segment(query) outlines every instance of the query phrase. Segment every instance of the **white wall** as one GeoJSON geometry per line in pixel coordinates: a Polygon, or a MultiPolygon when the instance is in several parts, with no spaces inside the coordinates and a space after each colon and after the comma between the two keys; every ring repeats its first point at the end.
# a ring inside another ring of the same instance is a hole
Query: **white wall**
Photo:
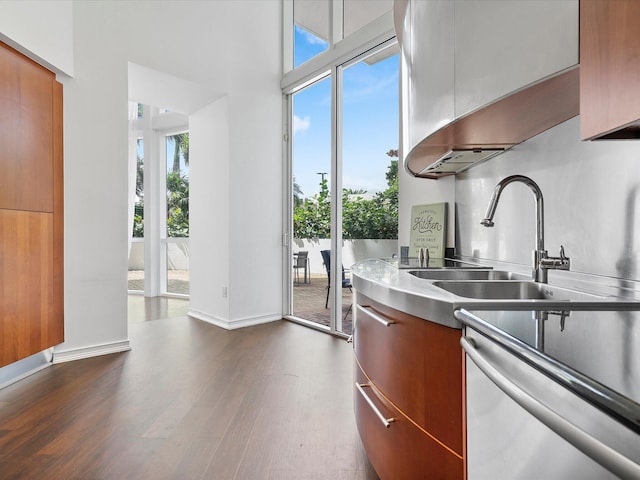
{"type": "Polygon", "coordinates": [[[0,4],[0,39],[56,73],[63,73],[70,76],[74,76],[73,37],[73,0],[2,0],[0,4]]]}
{"type": "MultiPolygon", "coordinates": [[[[640,280],[640,263],[637,259],[640,251],[640,237],[637,233],[640,220],[640,140],[625,140],[581,141],[579,131],[580,117],[576,117],[525,142],[461,175],[456,181],[456,199],[459,223],[458,248],[463,255],[521,264],[527,266],[531,265],[531,254],[535,244],[535,203],[533,193],[526,186],[517,183],[507,186],[503,192],[494,218],[495,228],[486,228],[480,225],[495,186],[504,177],[514,174],[524,174],[538,183],[544,196],[545,246],[550,255],[558,256],[560,245],[564,245],[566,253],[571,259],[571,271],[630,280],[640,280]]],[[[550,281],[562,273],[551,270],[549,274],[550,281]]]]}
{"type": "Polygon", "coordinates": [[[448,203],[447,239],[446,246],[452,248],[455,244],[455,176],[446,177],[436,180],[431,180],[416,178],[408,174],[405,169],[400,166],[399,171],[399,218],[398,245],[409,245],[411,225],[411,206],[416,205],[444,202],[448,203]]]}
{"type": "Polygon", "coordinates": [[[283,184],[281,139],[283,132],[280,112],[282,108],[282,98],[280,94],[270,96],[248,95],[231,97],[230,139],[232,147],[230,167],[230,203],[233,207],[230,217],[230,232],[232,233],[228,258],[230,263],[229,318],[231,323],[239,326],[282,318],[282,256],[283,252],[282,231],[282,200],[283,184]]]}
{"type": "MultiPolygon", "coordinates": [[[[71,352],[121,350],[127,342],[127,259],[128,255],[127,200],[127,138],[128,62],[204,86],[206,91],[228,95],[228,143],[221,159],[214,141],[221,112],[201,111],[202,129],[206,131],[203,144],[193,140],[192,176],[202,169],[212,182],[210,189],[222,185],[220,164],[208,165],[210,158],[227,163],[229,170],[226,186],[230,193],[217,203],[198,206],[202,185],[195,184],[193,235],[225,235],[213,259],[201,253],[200,237],[190,239],[193,263],[203,258],[202,270],[196,267],[191,287],[193,304],[228,323],[240,318],[243,322],[270,320],[281,313],[282,279],[280,234],[282,229],[281,196],[282,159],[281,150],[280,31],[281,15],[279,2],[254,0],[221,0],[213,2],[127,2],[97,1],[72,1],[73,29],[68,29],[68,14],[59,20],[64,30],[73,31],[74,78],[63,78],[64,90],[65,154],[65,342],[56,349],[56,354],[72,356],[71,352]],[[235,272],[252,272],[252,278],[262,280],[247,283],[239,273],[229,278],[229,297],[224,302],[215,286],[223,282],[229,263],[235,272]],[[260,220],[253,219],[259,229],[251,229],[241,220],[255,218],[258,204],[260,220]],[[226,301],[234,307],[226,311],[226,301]],[[210,304],[204,297],[215,298],[210,304]]],[[[11,22],[20,27],[17,37],[26,45],[51,42],[61,32],[48,30],[34,34],[33,27],[39,23],[26,10],[13,9],[11,22]]],[[[4,18],[4,2],[0,2],[0,17],[4,18]]],[[[7,21],[0,23],[0,31],[4,34],[7,21]]]]}
{"type": "Polygon", "coordinates": [[[111,14],[96,3],[74,3],[75,78],[64,80],[65,200],[65,342],[56,348],[54,356],[70,356],[71,352],[90,347],[117,345],[127,340],[127,293],[122,270],[126,263],[128,240],[127,216],[128,212],[127,192],[128,172],[128,128],[124,110],[127,106],[127,70],[126,57],[119,38],[109,30],[111,14]]]}
{"type": "Polygon", "coordinates": [[[231,239],[229,229],[229,165],[230,161],[229,114],[229,99],[224,97],[189,116],[190,132],[190,157],[196,161],[190,159],[190,242],[192,252],[190,266],[190,313],[213,322],[222,323],[229,319],[229,298],[223,296],[223,288],[229,287],[229,247],[231,239]],[[202,141],[207,138],[211,141],[202,141]]]}
{"type": "MultiPolygon", "coordinates": [[[[415,38],[415,33],[405,27],[403,42],[404,46],[401,52],[400,73],[400,114],[399,151],[400,155],[398,173],[399,207],[398,246],[409,246],[411,223],[411,209],[413,205],[448,202],[448,219],[446,247],[453,247],[455,243],[455,182],[454,177],[445,177],[438,180],[429,181],[413,177],[404,167],[404,159],[414,145],[421,137],[416,139],[416,132],[422,132],[431,128],[427,126],[420,127],[415,125],[416,117],[409,118],[411,108],[416,109],[415,93],[409,81],[411,69],[416,75],[416,67],[409,62],[414,61],[411,52],[415,38]]],[[[445,54],[451,46],[449,45],[432,52],[441,63],[439,69],[446,68],[445,54]]],[[[439,10],[439,16],[445,15],[450,6],[446,2],[434,3],[429,8],[439,10]]],[[[440,31],[439,27],[426,36],[437,36],[441,34],[447,37],[451,35],[451,31],[440,31]]],[[[432,74],[428,69],[417,69],[422,73],[432,74]]],[[[441,101],[438,108],[442,108],[446,101],[441,101]]],[[[427,23],[432,17],[421,20],[427,23]]],[[[433,104],[429,107],[433,114],[433,104]]],[[[448,78],[445,72],[443,79],[448,78]]]]}

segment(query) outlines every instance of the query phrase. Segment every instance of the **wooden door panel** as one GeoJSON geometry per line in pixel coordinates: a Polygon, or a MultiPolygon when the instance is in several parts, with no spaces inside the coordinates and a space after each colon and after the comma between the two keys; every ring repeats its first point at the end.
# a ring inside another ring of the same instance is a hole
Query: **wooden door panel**
{"type": "Polygon", "coordinates": [[[54,104],[53,100],[55,77],[52,73],[0,42],[0,146],[0,168],[2,172],[2,181],[0,191],[0,208],[32,211],[53,212],[53,159],[54,143],[53,112],[54,104]]]}
{"type": "Polygon", "coordinates": [[[583,139],[612,138],[625,138],[636,139],[640,138],[640,96],[637,91],[640,80],[640,61],[637,53],[640,48],[640,31],[638,25],[640,18],[640,3],[636,0],[580,0],[580,95],[581,135],[583,139]]]}
{"type": "Polygon", "coordinates": [[[53,215],[47,213],[0,210],[0,309],[0,366],[6,365],[62,342],[62,318],[55,319],[54,285],[53,231],[53,215]]]}
{"type": "Polygon", "coordinates": [[[63,130],[63,86],[57,80],[54,84],[53,103],[53,132],[54,136],[53,151],[53,247],[54,303],[54,316],[47,326],[49,338],[53,339],[58,343],[62,341],[64,329],[64,205],[63,130]]]}

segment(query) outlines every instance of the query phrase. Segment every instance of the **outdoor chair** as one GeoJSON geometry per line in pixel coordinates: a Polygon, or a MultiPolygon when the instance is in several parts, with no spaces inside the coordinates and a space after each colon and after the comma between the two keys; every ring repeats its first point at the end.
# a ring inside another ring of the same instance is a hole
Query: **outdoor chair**
{"type": "MultiPolygon", "coordinates": [[[[331,283],[331,274],[330,269],[331,261],[330,250],[321,250],[321,254],[326,271],[328,280],[327,289],[327,295],[325,304],[325,308],[328,308],[328,302],[329,294],[331,283]]],[[[344,267],[342,265],[342,288],[348,288],[351,293],[352,291],[352,286],[349,279],[346,278],[345,271],[344,267]]],[[[352,305],[351,304],[345,316],[346,317],[351,309],[352,305]]]]}
{"type": "Polygon", "coordinates": [[[294,262],[293,266],[294,270],[294,283],[300,284],[300,269],[304,269],[304,283],[307,284],[307,278],[309,278],[309,283],[311,283],[310,272],[308,268],[309,264],[308,251],[300,251],[294,254],[294,262]]]}

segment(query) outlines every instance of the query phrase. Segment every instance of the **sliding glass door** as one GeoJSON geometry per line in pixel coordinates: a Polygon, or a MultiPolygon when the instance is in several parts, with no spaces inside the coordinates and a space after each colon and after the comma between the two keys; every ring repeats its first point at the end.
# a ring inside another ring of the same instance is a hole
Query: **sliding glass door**
{"type": "Polygon", "coordinates": [[[373,257],[390,256],[397,251],[397,157],[398,133],[398,56],[393,49],[378,48],[333,69],[327,76],[289,95],[291,152],[289,213],[291,231],[288,256],[290,264],[289,317],[336,333],[350,335],[352,330],[352,292],[350,266],[360,260],[373,257]]]}
{"type": "MultiPolygon", "coordinates": [[[[398,210],[398,189],[399,91],[398,79],[399,67],[399,55],[391,48],[363,55],[337,69],[340,80],[338,136],[340,148],[338,158],[342,185],[341,202],[340,247],[343,267],[347,270],[356,262],[369,258],[390,257],[397,252],[398,210]]],[[[336,319],[336,328],[349,335],[352,330],[352,312],[347,310],[351,305],[351,299],[343,299],[343,316],[336,319]]]]}
{"type": "Polygon", "coordinates": [[[294,94],[290,97],[292,108],[291,136],[292,140],[292,199],[292,236],[290,256],[292,263],[291,275],[292,313],[295,317],[329,328],[331,319],[328,298],[329,289],[326,263],[323,258],[331,248],[331,140],[331,77],[329,76],[310,85],[294,94]]]}

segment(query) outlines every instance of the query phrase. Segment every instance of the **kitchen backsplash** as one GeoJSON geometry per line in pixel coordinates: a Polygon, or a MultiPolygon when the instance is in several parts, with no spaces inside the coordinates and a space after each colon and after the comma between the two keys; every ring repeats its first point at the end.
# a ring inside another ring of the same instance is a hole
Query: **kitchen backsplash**
{"type": "Polygon", "coordinates": [[[576,272],[636,280],[640,279],[640,172],[640,141],[627,140],[586,142],[579,139],[579,118],[576,117],[513,148],[457,177],[455,183],[456,205],[456,249],[460,255],[530,265],[535,242],[535,200],[532,191],[521,183],[508,185],[503,192],[494,218],[495,226],[487,229],[480,224],[495,186],[504,177],[514,174],[522,174],[532,178],[540,187],[544,196],[545,232],[545,247],[550,255],[557,256],[561,245],[565,248],[566,255],[571,258],[571,270],[576,272]]]}

